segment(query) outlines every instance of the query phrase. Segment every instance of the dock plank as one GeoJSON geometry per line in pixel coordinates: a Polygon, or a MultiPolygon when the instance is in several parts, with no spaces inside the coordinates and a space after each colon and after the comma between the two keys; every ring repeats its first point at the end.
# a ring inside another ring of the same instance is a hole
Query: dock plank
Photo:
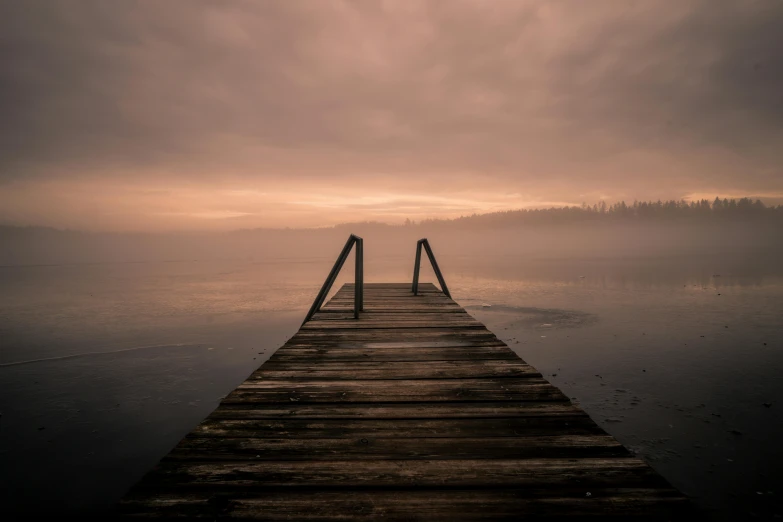
{"type": "Polygon", "coordinates": [[[534,368],[517,360],[438,361],[424,365],[419,361],[357,361],[349,363],[319,362],[315,359],[303,364],[290,361],[274,362],[265,366],[252,374],[247,381],[290,379],[305,379],[312,378],[330,380],[366,380],[383,379],[387,380],[412,379],[476,378],[509,377],[541,377],[540,373],[534,368]]]}
{"type": "Polygon", "coordinates": [[[579,435],[570,433],[533,436],[495,437],[489,445],[486,438],[442,437],[379,438],[375,437],[303,438],[203,437],[187,437],[165,458],[170,460],[205,461],[247,461],[254,462],[262,460],[281,461],[333,461],[338,454],[341,460],[406,460],[501,459],[546,458],[572,458],[628,456],[628,451],[613,438],[606,434],[579,435]]]}
{"type": "Polygon", "coordinates": [[[554,519],[577,517],[599,520],[629,518],[651,520],[668,520],[672,512],[686,509],[686,500],[674,490],[659,488],[592,488],[588,499],[583,488],[561,489],[554,497],[549,489],[432,489],[420,490],[415,488],[331,490],[301,488],[271,489],[227,497],[205,492],[167,492],[159,494],[157,504],[129,499],[125,505],[127,512],[142,517],[187,517],[194,520],[234,519],[239,520],[438,520],[515,520],[544,517],[554,519]]]}
{"type": "Polygon", "coordinates": [[[278,460],[269,460],[245,462],[193,462],[170,460],[161,463],[150,475],[146,484],[142,484],[139,489],[191,489],[207,487],[225,491],[271,487],[335,486],[342,487],[384,487],[405,485],[410,487],[445,486],[504,486],[552,488],[554,495],[558,488],[582,487],[587,491],[592,487],[617,487],[621,484],[627,488],[666,487],[666,482],[647,465],[638,459],[625,457],[599,458],[466,459],[446,460],[407,459],[399,460],[369,460],[359,463],[353,460],[278,460]]]}
{"type": "Polygon", "coordinates": [[[325,418],[314,419],[290,418],[275,419],[263,418],[208,418],[190,433],[188,437],[234,437],[275,438],[288,437],[311,438],[344,438],[358,439],[370,437],[389,438],[466,437],[494,437],[543,436],[555,433],[563,435],[588,435],[603,434],[602,430],[586,415],[554,415],[499,417],[482,418],[478,417],[464,418],[388,418],[384,419],[374,418],[361,419],[325,418]]]}
{"type": "Polygon", "coordinates": [[[493,520],[546,517],[621,518],[671,520],[689,512],[689,502],[646,463],[632,454],[484,326],[432,284],[422,283],[417,297],[407,284],[365,284],[364,311],[354,319],[354,285],[346,283],[302,328],[232,392],[227,395],[215,411],[180,441],[119,503],[116,514],[126,519],[241,520],[359,520],[380,518],[414,520],[493,520]]]}
{"type": "Polygon", "coordinates": [[[222,400],[224,404],[262,401],[269,402],[338,402],[346,401],[365,402],[396,402],[481,401],[568,400],[561,391],[544,380],[531,377],[527,378],[484,379],[444,379],[437,382],[430,380],[381,380],[365,381],[361,380],[347,381],[315,380],[308,381],[292,380],[258,381],[246,381],[222,400]]]}
{"type": "Polygon", "coordinates": [[[583,411],[567,402],[533,401],[529,402],[478,402],[470,403],[454,402],[432,403],[347,403],[305,404],[293,403],[289,404],[271,403],[225,404],[213,412],[209,419],[275,419],[286,418],[309,419],[464,419],[483,419],[517,417],[566,416],[578,415],[587,416],[583,411]]]}
{"type": "Polygon", "coordinates": [[[490,344],[485,346],[454,346],[436,347],[424,346],[417,348],[365,348],[361,347],[347,348],[320,347],[316,345],[304,345],[293,347],[289,347],[285,350],[276,352],[269,360],[270,365],[280,362],[288,361],[304,363],[354,362],[361,361],[385,362],[426,361],[469,361],[500,360],[519,361],[516,355],[508,348],[490,344]]]}

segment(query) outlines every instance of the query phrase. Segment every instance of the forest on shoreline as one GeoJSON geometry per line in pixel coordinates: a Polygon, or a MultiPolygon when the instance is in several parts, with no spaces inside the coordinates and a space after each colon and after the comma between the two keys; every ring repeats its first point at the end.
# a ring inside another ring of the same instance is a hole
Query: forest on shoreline
{"type": "Polygon", "coordinates": [[[0,226],[0,266],[46,264],[106,262],[131,262],[224,259],[242,259],[249,260],[334,258],[349,234],[356,234],[368,239],[366,256],[376,257],[404,255],[420,237],[429,237],[443,256],[461,256],[487,252],[528,260],[537,257],[633,256],[653,256],[669,254],[714,255],[718,252],[764,252],[763,258],[779,260],[783,250],[783,208],[744,198],[739,200],[643,202],[587,205],[545,209],[531,209],[479,214],[451,219],[431,219],[401,224],[361,222],[318,228],[283,229],[259,228],[228,231],[93,232],[40,227],[0,226]]]}
{"type": "Polygon", "coordinates": [[[711,202],[705,199],[697,201],[672,200],[666,201],[638,201],[628,204],[624,201],[608,204],[604,201],[591,205],[584,203],[580,206],[573,206],[511,210],[469,215],[455,218],[431,218],[418,221],[407,219],[401,225],[376,221],[350,222],[327,227],[295,228],[257,228],[218,232],[197,231],[127,232],[89,232],[40,226],[0,225],[0,238],[31,234],[45,235],[60,232],[83,234],[131,235],[136,236],[167,234],[203,234],[207,235],[240,234],[254,232],[343,230],[356,228],[369,229],[390,229],[416,227],[426,229],[451,228],[513,228],[518,226],[535,225],[606,223],[620,224],[683,221],[698,223],[717,223],[759,221],[783,224],[783,205],[768,206],[758,199],[745,198],[737,199],[716,199],[711,202]]]}
{"type": "Polygon", "coordinates": [[[683,220],[704,222],[715,221],[731,221],[766,220],[777,221],[783,224],[783,205],[767,206],[761,200],[748,198],[735,199],[717,198],[711,202],[705,199],[697,201],[672,200],[666,201],[638,201],[628,204],[624,201],[608,204],[604,201],[591,205],[584,203],[580,206],[556,207],[541,209],[522,209],[470,215],[452,219],[427,219],[417,223],[406,221],[406,225],[441,226],[467,226],[471,227],[500,226],[504,227],[521,225],[567,223],[604,222],[617,223],[683,220]]]}

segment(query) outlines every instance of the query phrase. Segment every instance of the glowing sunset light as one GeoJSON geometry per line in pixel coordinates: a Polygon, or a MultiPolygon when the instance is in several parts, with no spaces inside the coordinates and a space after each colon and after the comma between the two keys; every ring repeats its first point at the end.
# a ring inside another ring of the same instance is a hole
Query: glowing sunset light
{"type": "Polygon", "coordinates": [[[222,229],[250,227],[316,227],[347,221],[379,220],[391,223],[502,210],[640,200],[714,198],[716,194],[756,196],[775,204],[783,193],[783,133],[779,108],[783,79],[777,67],[783,36],[772,21],[780,18],[780,2],[548,2],[500,0],[492,2],[226,2],[198,4],[173,0],[162,3],[107,0],[99,3],[8,2],[0,19],[0,30],[9,50],[0,79],[0,224],[115,230],[222,229]]]}

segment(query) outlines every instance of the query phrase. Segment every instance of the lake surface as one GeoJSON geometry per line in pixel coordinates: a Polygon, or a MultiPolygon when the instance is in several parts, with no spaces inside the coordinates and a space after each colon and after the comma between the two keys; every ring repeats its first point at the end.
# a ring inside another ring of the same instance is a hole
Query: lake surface
{"type": "MultiPolygon", "coordinates": [[[[109,507],[297,329],[332,264],[329,258],[298,258],[267,261],[180,262],[0,267],[0,501],[7,511],[16,508],[100,513],[109,507]]],[[[714,255],[701,258],[546,260],[525,264],[510,256],[439,259],[454,298],[591,415],[593,419],[717,519],[783,516],[783,453],[778,442],[783,436],[783,275],[774,259],[760,265],[714,255]]],[[[409,281],[411,258],[366,259],[366,282],[409,281]]],[[[435,281],[425,270],[422,281],[435,281]]]]}

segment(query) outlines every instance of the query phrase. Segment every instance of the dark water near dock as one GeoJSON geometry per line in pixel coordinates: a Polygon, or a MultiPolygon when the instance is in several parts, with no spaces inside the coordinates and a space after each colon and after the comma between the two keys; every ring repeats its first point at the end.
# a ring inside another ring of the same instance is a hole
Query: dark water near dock
{"type": "MultiPolygon", "coordinates": [[[[187,432],[217,406],[218,402],[296,331],[333,261],[325,258],[265,262],[235,261],[0,267],[0,501],[5,507],[97,513],[108,508],[187,432]]],[[[657,471],[719,519],[783,516],[783,458],[777,441],[783,436],[783,381],[783,271],[773,263],[751,264],[714,256],[707,258],[634,258],[522,263],[512,257],[439,259],[454,298],[587,411],[606,430],[650,462],[657,471]]],[[[410,257],[365,262],[366,281],[407,281],[411,275],[410,257]]]]}

